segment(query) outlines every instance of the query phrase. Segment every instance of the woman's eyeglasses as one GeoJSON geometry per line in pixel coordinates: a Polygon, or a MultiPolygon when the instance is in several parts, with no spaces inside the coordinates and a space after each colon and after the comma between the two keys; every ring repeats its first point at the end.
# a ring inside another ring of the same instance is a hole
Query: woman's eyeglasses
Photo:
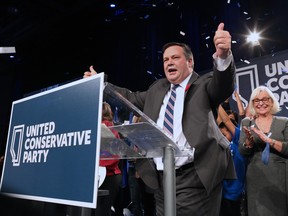
{"type": "Polygon", "coordinates": [[[259,99],[257,98],[253,100],[254,105],[255,104],[259,104],[261,100],[264,104],[270,103],[269,102],[271,98],[269,97],[265,97],[261,99],[259,99]]]}

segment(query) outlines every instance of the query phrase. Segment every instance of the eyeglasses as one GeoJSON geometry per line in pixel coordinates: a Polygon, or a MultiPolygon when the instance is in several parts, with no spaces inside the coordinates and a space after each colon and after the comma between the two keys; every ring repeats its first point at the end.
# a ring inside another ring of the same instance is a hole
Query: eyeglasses
{"type": "Polygon", "coordinates": [[[264,104],[270,103],[269,102],[271,98],[269,97],[265,97],[261,99],[259,99],[257,98],[253,100],[254,105],[255,104],[259,104],[261,100],[264,104]]]}

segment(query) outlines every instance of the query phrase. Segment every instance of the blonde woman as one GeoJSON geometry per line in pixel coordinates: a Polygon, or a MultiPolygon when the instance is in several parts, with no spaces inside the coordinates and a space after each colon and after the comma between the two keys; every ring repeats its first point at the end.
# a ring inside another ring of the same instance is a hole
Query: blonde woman
{"type": "Polygon", "coordinates": [[[248,216],[254,216],[258,215],[265,216],[287,216],[288,214],[287,198],[288,166],[288,118],[274,115],[280,111],[280,106],[273,93],[266,86],[259,86],[251,93],[248,109],[253,118],[247,117],[241,121],[241,130],[239,144],[239,150],[240,154],[249,159],[246,176],[248,211],[248,216]]]}

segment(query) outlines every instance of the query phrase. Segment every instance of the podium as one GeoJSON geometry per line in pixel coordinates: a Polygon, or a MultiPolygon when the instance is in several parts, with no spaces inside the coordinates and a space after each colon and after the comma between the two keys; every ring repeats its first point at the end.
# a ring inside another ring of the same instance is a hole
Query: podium
{"type": "Polygon", "coordinates": [[[110,159],[114,158],[127,159],[135,159],[148,158],[163,157],[164,167],[163,173],[164,197],[164,212],[165,216],[176,216],[176,186],[174,157],[188,156],[185,152],[180,150],[177,146],[161,128],[145,114],[112,88],[108,84],[103,91],[103,101],[109,103],[114,113],[114,120],[116,121],[116,125],[108,128],[103,124],[101,128],[101,136],[100,159],[110,159]],[[115,138],[115,135],[111,131],[111,129],[117,131],[120,135],[121,139],[115,138]],[[136,116],[141,119],[139,123],[133,123],[132,118],[136,116]]]}
{"type": "Polygon", "coordinates": [[[138,159],[164,157],[164,164],[165,216],[172,216],[176,215],[175,200],[175,176],[174,157],[186,156],[185,152],[181,151],[169,137],[158,125],[121,95],[113,90],[109,85],[104,86],[104,74],[101,73],[86,79],[81,79],[13,102],[11,112],[4,164],[0,185],[0,193],[12,197],[38,201],[62,204],[81,207],[81,215],[89,215],[89,211],[97,206],[97,194],[99,182],[99,159],[105,160],[114,159],[138,159]],[[109,103],[114,113],[116,125],[108,128],[101,124],[102,104],[103,100],[109,103]],[[111,130],[117,130],[122,138],[117,140],[111,130]],[[133,115],[141,119],[140,123],[132,123],[133,115]]]}

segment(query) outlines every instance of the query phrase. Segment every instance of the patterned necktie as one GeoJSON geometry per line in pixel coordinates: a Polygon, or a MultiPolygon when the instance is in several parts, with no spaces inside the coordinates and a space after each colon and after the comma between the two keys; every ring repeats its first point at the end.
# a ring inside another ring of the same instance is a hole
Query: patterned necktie
{"type": "Polygon", "coordinates": [[[176,98],[176,88],[180,85],[176,84],[178,85],[173,85],[172,88],[171,94],[168,102],[166,107],[164,119],[163,129],[167,132],[173,137],[173,128],[174,110],[174,106],[176,98]]]}

